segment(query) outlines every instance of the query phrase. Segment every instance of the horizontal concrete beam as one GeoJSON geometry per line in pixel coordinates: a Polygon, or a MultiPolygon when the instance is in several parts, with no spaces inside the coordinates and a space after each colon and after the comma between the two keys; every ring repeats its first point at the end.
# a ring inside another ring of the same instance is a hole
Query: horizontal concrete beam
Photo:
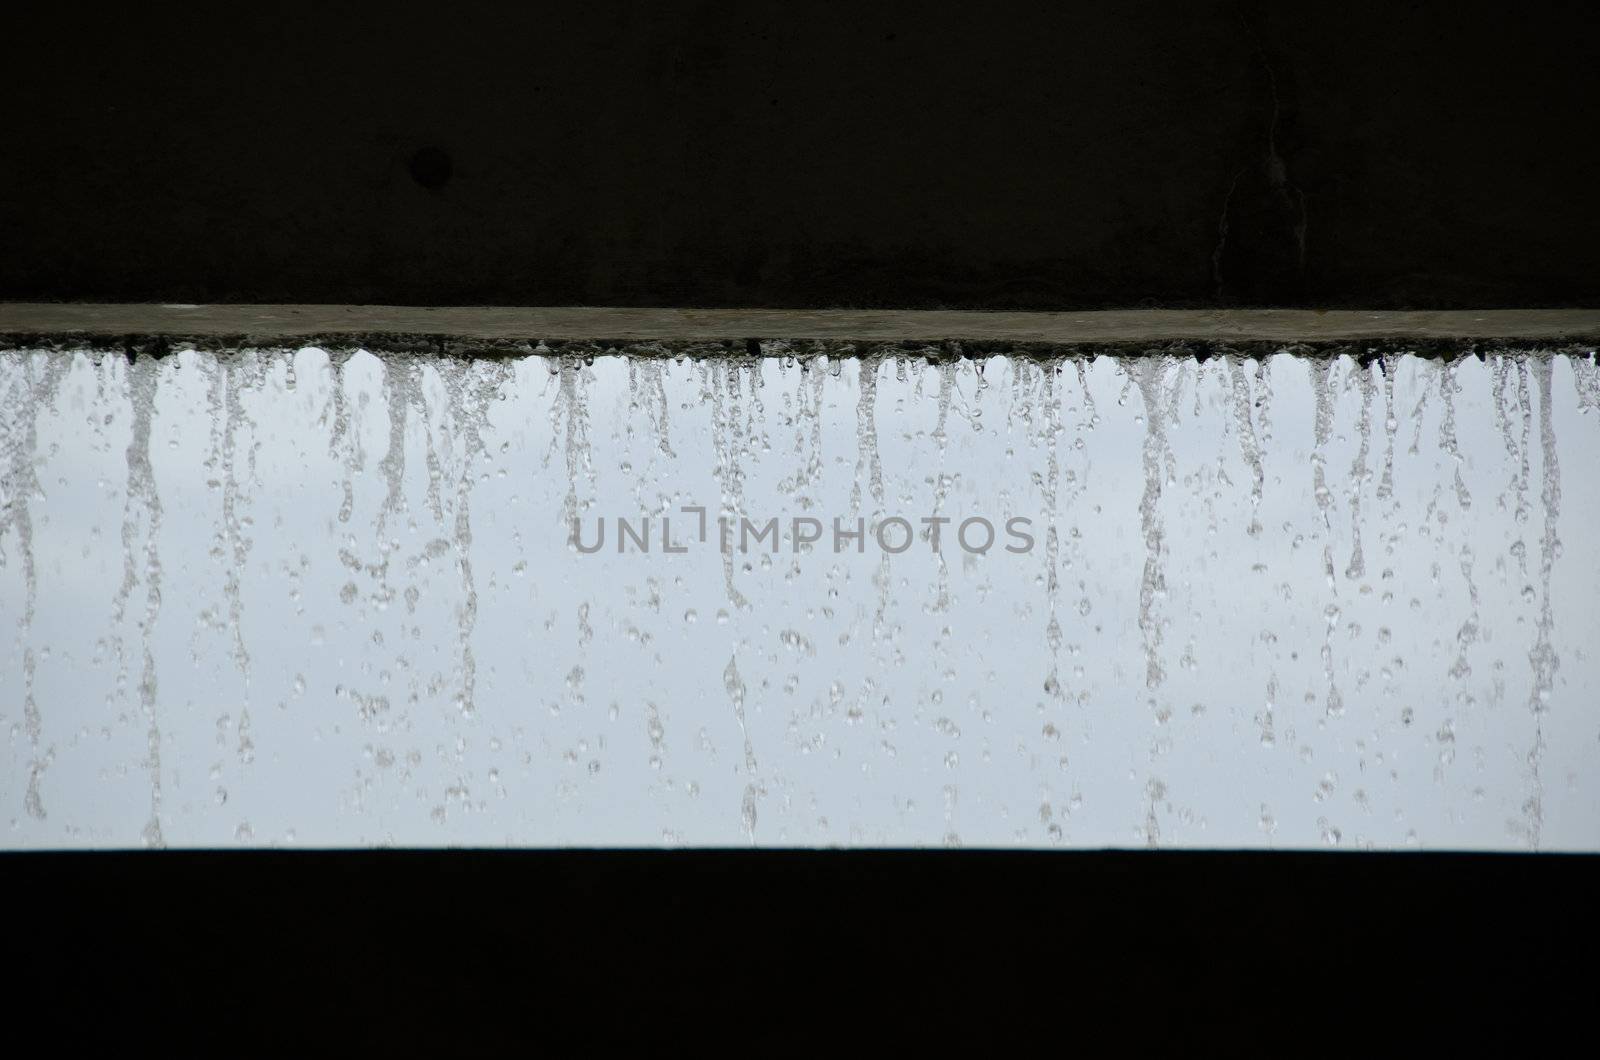
{"type": "Polygon", "coordinates": [[[1285,309],[1231,310],[1118,310],[1068,313],[953,311],[908,311],[533,307],[411,307],[363,305],[211,305],[0,303],[0,336],[63,335],[193,338],[238,337],[265,342],[333,336],[418,336],[471,341],[592,340],[685,342],[765,339],[898,342],[941,341],[1059,344],[1125,344],[1181,342],[1314,344],[1369,341],[1464,340],[1582,341],[1600,338],[1600,309],[1433,311],[1377,311],[1285,309]]]}

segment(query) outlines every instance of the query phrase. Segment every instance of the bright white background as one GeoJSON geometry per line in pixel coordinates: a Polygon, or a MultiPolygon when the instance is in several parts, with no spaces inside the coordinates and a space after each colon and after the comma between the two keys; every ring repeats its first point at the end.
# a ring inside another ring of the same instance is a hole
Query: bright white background
{"type": "Polygon", "coordinates": [[[305,845],[916,845],[1600,849],[1600,560],[1585,530],[1600,523],[1600,421],[1593,360],[1536,355],[1453,362],[1399,357],[1389,376],[1348,359],[1010,361],[679,362],[649,359],[421,361],[305,350],[127,360],[79,353],[0,353],[0,814],[6,847],[305,845]],[[614,520],[696,504],[766,518],[1029,516],[1038,541],[1030,554],[865,550],[722,556],[708,544],[681,555],[615,553],[614,520]],[[607,549],[581,556],[566,545],[569,516],[608,522],[607,549]]]}

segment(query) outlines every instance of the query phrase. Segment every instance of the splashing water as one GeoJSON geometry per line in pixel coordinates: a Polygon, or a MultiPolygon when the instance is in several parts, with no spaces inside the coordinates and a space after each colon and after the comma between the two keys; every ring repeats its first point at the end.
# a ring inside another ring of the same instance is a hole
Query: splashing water
{"type": "Polygon", "coordinates": [[[1543,835],[1545,794],[1541,767],[1545,748],[1544,715],[1550,710],[1560,658],[1553,643],[1554,622],[1551,597],[1553,571],[1561,549],[1557,528],[1562,496],[1558,456],[1552,414],[1552,373],[1549,359],[1533,360],[1532,369],[1538,387],[1541,461],[1541,500],[1544,516],[1544,525],[1540,548],[1537,636],[1529,655],[1534,675],[1528,705],[1535,718],[1535,735],[1528,757],[1532,790],[1525,808],[1528,816],[1528,839],[1532,848],[1539,849],[1543,835]]]}
{"type": "Polygon", "coordinates": [[[60,358],[35,359],[25,353],[6,353],[4,365],[9,386],[5,392],[5,418],[0,436],[0,538],[8,531],[13,531],[22,569],[23,600],[17,638],[22,654],[22,710],[30,754],[25,802],[27,815],[42,822],[46,816],[39,784],[47,764],[42,745],[42,718],[35,691],[37,656],[32,637],[38,599],[38,573],[34,542],[33,505],[36,499],[46,499],[37,473],[38,446],[37,425],[39,408],[51,406],[65,366],[60,358]]]}
{"type": "Polygon", "coordinates": [[[154,633],[162,602],[162,566],[158,544],[164,510],[154,476],[151,447],[152,425],[155,414],[159,366],[151,359],[136,360],[129,370],[129,394],[132,406],[132,434],[126,453],[127,481],[122,528],[124,575],[113,606],[115,624],[120,626],[125,607],[142,579],[145,588],[143,616],[138,621],[141,644],[141,670],[138,682],[138,704],[146,723],[145,767],[149,778],[149,816],[140,834],[144,844],[152,848],[165,846],[162,820],[163,798],[162,739],[157,662],[154,653],[154,633]],[[145,535],[142,549],[137,548],[141,514],[145,535]],[[142,572],[137,556],[142,551],[142,572]]]}
{"type": "Polygon", "coordinates": [[[1565,548],[1559,531],[1600,517],[1600,484],[1569,472],[1600,440],[1594,352],[1504,351],[1440,362],[1403,354],[1191,358],[1177,348],[1129,358],[1034,359],[966,351],[766,342],[747,354],[539,347],[501,360],[317,350],[247,350],[133,359],[95,351],[0,351],[0,718],[9,737],[0,788],[14,846],[260,844],[893,844],[1600,848],[1599,654],[1588,643],[1600,582],[1594,549],[1565,548]]]}

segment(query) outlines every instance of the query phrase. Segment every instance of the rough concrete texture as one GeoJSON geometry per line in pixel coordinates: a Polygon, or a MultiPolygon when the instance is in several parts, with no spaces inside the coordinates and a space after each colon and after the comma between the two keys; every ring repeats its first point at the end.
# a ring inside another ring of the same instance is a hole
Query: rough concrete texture
{"type": "Polygon", "coordinates": [[[1309,344],[1422,340],[1579,341],[1600,338],[1600,310],[1357,311],[1265,310],[1135,310],[1065,313],[944,311],[776,310],[721,310],[565,307],[434,307],[306,305],[208,305],[0,303],[0,341],[25,342],[34,337],[88,336],[184,339],[245,338],[260,342],[346,336],[399,337],[528,342],[544,341],[717,342],[759,339],[885,342],[989,342],[1060,345],[1187,342],[1309,344]]]}
{"type": "Polygon", "coordinates": [[[1587,131],[1600,107],[1589,4],[1241,2],[832,5],[824,12],[774,0],[638,3],[557,0],[524,6],[388,6],[380,16],[322,5],[220,8],[91,20],[57,4],[13,15],[7,31],[6,150],[0,153],[0,298],[16,300],[1061,309],[1254,305],[1398,308],[1600,305],[1599,141],[1587,131]]]}

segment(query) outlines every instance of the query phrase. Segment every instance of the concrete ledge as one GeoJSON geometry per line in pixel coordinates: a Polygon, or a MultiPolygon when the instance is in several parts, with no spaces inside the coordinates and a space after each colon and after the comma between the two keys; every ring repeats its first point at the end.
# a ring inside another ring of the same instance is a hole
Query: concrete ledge
{"type": "Polygon", "coordinates": [[[1260,310],[1117,310],[1075,313],[821,310],[817,311],[582,308],[407,307],[344,305],[209,305],[0,303],[0,335],[118,335],[169,338],[239,336],[259,341],[342,335],[409,335],[466,340],[611,340],[680,342],[749,339],[1000,342],[1060,344],[1130,344],[1193,341],[1217,343],[1321,343],[1418,339],[1577,341],[1600,338],[1600,309],[1442,311],[1260,310]]]}

